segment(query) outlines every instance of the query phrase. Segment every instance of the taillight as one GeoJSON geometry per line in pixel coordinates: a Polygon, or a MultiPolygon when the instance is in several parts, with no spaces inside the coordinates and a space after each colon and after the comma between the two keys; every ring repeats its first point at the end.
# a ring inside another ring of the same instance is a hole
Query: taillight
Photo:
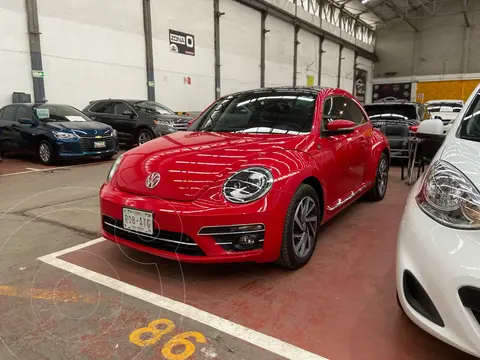
{"type": "Polygon", "coordinates": [[[412,132],[417,132],[418,128],[418,126],[409,126],[409,130],[412,132]]]}

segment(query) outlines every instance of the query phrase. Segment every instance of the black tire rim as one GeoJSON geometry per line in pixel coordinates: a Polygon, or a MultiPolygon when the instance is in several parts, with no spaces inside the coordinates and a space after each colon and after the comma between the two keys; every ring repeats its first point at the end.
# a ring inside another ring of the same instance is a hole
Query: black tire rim
{"type": "Polygon", "coordinates": [[[151,140],[151,137],[149,133],[144,131],[141,131],[138,137],[138,144],[141,145],[151,140]]]}
{"type": "Polygon", "coordinates": [[[382,158],[379,165],[378,176],[378,190],[380,195],[384,194],[386,190],[388,181],[388,164],[386,159],[382,158]]]}
{"type": "Polygon", "coordinates": [[[316,237],[318,216],[317,215],[317,207],[315,202],[311,196],[305,196],[298,204],[294,213],[292,233],[293,248],[296,256],[300,258],[305,258],[313,248],[316,237]]]}

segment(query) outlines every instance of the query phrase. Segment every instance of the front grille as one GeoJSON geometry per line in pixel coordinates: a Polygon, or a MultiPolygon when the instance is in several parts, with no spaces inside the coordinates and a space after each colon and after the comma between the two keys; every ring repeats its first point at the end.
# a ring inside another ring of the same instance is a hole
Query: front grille
{"type": "Polygon", "coordinates": [[[89,152],[106,151],[110,151],[115,149],[116,143],[116,138],[112,137],[113,136],[109,136],[107,137],[103,137],[99,138],[93,137],[83,137],[79,140],[80,146],[82,152],[89,152]],[[105,147],[97,148],[94,146],[95,142],[101,142],[99,141],[104,141],[106,146],[105,147]]]}
{"type": "Polygon", "coordinates": [[[480,325],[480,289],[474,287],[468,286],[464,286],[458,290],[459,296],[462,303],[465,307],[471,310],[472,314],[480,325]]]}
{"type": "Polygon", "coordinates": [[[181,119],[177,120],[174,124],[175,129],[177,129],[177,131],[183,131],[187,130],[187,126],[190,119],[186,118],[188,119],[181,119]]]}
{"type": "Polygon", "coordinates": [[[103,216],[103,227],[106,232],[119,238],[156,249],[191,256],[204,256],[206,255],[194,240],[186,234],[155,229],[153,235],[147,235],[128,230],[123,229],[123,221],[107,216],[103,216]]]}

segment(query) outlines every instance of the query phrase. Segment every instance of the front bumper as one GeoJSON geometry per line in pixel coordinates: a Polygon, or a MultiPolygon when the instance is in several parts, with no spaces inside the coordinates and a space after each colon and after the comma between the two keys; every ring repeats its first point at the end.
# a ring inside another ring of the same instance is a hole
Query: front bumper
{"type": "Polygon", "coordinates": [[[424,213],[418,206],[415,199],[420,187],[420,181],[417,181],[409,196],[399,231],[397,253],[397,290],[400,302],[405,312],[412,321],[430,334],[455,347],[480,358],[480,297],[475,299],[476,293],[480,295],[480,269],[480,231],[469,231],[452,229],[439,224],[424,213]],[[433,304],[441,319],[438,325],[428,319],[412,306],[411,294],[404,282],[406,272],[411,273],[421,286],[433,304]],[[474,298],[469,297],[473,294],[474,298]]]}
{"type": "Polygon", "coordinates": [[[104,238],[138,250],[162,257],[186,262],[205,263],[244,262],[273,262],[278,258],[283,234],[284,221],[291,194],[272,190],[266,197],[253,203],[235,206],[218,204],[215,206],[200,199],[190,202],[178,202],[132,195],[113,188],[109,182],[102,187],[100,194],[100,206],[102,217],[102,234],[104,238]],[[239,234],[224,236],[198,234],[202,228],[216,226],[248,225],[250,224],[263,224],[264,230],[258,238],[259,242],[252,250],[235,250],[228,243],[233,241],[239,234]],[[153,238],[124,230],[122,223],[124,206],[153,213],[155,233],[153,238]],[[279,201],[279,197],[283,197],[285,201],[279,201]],[[275,206],[266,206],[271,203],[275,206]]]}
{"type": "Polygon", "coordinates": [[[60,158],[79,158],[83,157],[106,156],[114,154],[119,151],[119,145],[118,138],[109,136],[100,138],[90,137],[83,137],[78,140],[56,140],[54,146],[56,156],[60,158]],[[95,148],[95,142],[105,142],[105,147],[101,148],[95,148]]]}

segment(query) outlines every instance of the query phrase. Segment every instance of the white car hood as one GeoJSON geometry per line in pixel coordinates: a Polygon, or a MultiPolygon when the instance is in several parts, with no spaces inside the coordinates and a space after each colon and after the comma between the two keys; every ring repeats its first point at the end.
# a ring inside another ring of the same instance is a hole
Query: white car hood
{"type": "Polygon", "coordinates": [[[480,188],[480,142],[478,142],[447,136],[446,142],[443,147],[443,151],[441,150],[441,154],[439,157],[443,160],[448,162],[456,167],[472,181],[479,190],[480,188]]]}

